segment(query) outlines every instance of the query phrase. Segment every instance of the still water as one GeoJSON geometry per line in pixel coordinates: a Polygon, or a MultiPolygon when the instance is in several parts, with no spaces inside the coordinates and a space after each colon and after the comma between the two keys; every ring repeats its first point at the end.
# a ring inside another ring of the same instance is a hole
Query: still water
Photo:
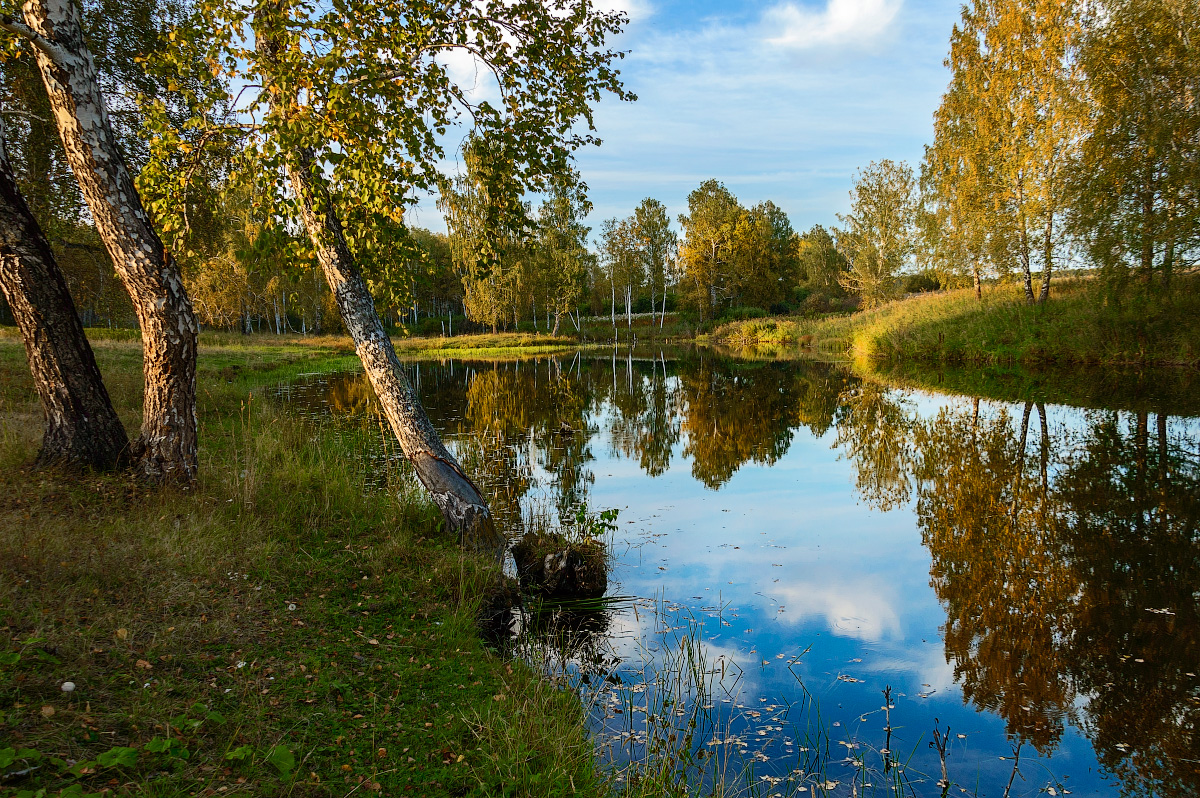
{"type": "MultiPolygon", "coordinates": [[[[511,531],[588,508],[619,508],[608,600],[601,608],[547,608],[524,615],[523,652],[580,689],[602,756],[618,767],[644,761],[648,750],[692,783],[731,778],[765,795],[1196,795],[1200,788],[1200,421],[1163,399],[1143,412],[995,401],[893,388],[826,362],[744,362],[710,353],[619,353],[509,362],[442,361],[407,366],[432,420],[490,494],[496,514],[511,531]]],[[[297,405],[339,415],[372,414],[372,393],[360,374],[310,378],[280,390],[297,405]]]]}

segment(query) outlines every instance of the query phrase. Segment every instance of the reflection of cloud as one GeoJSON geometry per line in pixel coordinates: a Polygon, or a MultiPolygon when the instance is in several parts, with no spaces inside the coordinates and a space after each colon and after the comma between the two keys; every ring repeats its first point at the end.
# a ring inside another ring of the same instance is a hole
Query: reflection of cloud
{"type": "Polygon", "coordinates": [[[919,650],[905,649],[890,656],[880,656],[872,659],[862,666],[863,670],[870,673],[889,674],[894,673],[901,674],[914,681],[905,688],[912,698],[916,693],[933,691],[931,696],[937,699],[960,696],[960,690],[954,677],[954,664],[948,661],[941,647],[934,645],[919,650]]]}
{"type": "Polygon", "coordinates": [[[795,625],[809,617],[823,616],[830,631],[836,635],[870,641],[901,637],[901,620],[895,609],[897,599],[880,591],[878,583],[863,582],[853,583],[841,582],[835,585],[821,585],[809,582],[797,582],[785,586],[779,585],[772,591],[786,607],[786,612],[779,615],[779,622],[795,625]]]}
{"type": "Polygon", "coordinates": [[[788,2],[769,10],[765,16],[769,29],[781,32],[767,40],[772,44],[793,49],[850,45],[861,45],[877,37],[887,29],[899,10],[902,0],[828,0],[825,10],[819,12],[788,2]]]}
{"type": "MultiPolygon", "coordinates": [[[[678,646],[680,639],[690,631],[686,628],[664,633],[658,632],[665,626],[675,627],[688,622],[684,618],[672,612],[662,615],[649,608],[642,608],[636,614],[630,609],[614,612],[610,616],[607,636],[610,653],[619,658],[626,667],[637,672],[645,662],[659,668],[669,661],[680,661],[679,652],[663,650],[678,646]]],[[[697,652],[707,671],[716,675],[709,683],[718,698],[757,695],[760,688],[757,670],[757,656],[742,650],[735,641],[713,641],[704,638],[720,627],[712,624],[710,618],[698,617],[692,631],[697,637],[697,652]]]]}

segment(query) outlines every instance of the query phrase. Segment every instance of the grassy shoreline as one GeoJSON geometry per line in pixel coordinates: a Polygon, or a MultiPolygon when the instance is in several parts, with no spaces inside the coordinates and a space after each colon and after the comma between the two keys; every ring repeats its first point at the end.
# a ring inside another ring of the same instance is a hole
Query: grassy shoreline
{"type": "MultiPolygon", "coordinates": [[[[4,782],[3,790],[157,795],[465,795],[597,795],[605,791],[574,695],[551,688],[526,665],[489,653],[475,628],[476,608],[498,576],[494,566],[466,554],[438,528],[437,514],[404,468],[388,474],[387,491],[367,489],[379,476],[359,453],[376,430],[306,422],[263,396],[300,373],[351,368],[358,362],[340,339],[223,341],[206,332],[200,353],[201,472],[193,490],[148,490],[122,475],[67,476],[28,469],[40,439],[40,414],[18,338],[0,337],[0,597],[0,754],[9,747],[21,758],[2,771],[35,770],[4,782]]],[[[96,336],[95,351],[118,411],[132,433],[140,420],[140,346],[96,336]]]]}
{"type": "Polygon", "coordinates": [[[1053,285],[1051,300],[1043,305],[1026,306],[1018,286],[1000,286],[986,290],[981,302],[967,289],[915,296],[851,315],[816,319],[761,319],[727,324],[713,333],[711,341],[746,348],[805,346],[818,354],[859,358],[876,361],[963,365],[1080,365],[1113,367],[1200,366],[1200,277],[1179,278],[1173,296],[1165,298],[1133,294],[1118,303],[1092,280],[1063,280],[1053,285]]]}

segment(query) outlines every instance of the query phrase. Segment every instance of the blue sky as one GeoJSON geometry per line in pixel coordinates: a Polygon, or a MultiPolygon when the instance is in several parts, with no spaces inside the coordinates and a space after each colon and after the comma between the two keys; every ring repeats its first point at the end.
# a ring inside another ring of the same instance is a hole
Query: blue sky
{"type": "MultiPolygon", "coordinates": [[[[891,158],[917,164],[932,131],[932,116],[949,77],[943,65],[951,26],[959,19],[960,0],[810,0],[806,3],[764,0],[601,0],[603,5],[628,11],[632,23],[612,44],[629,53],[621,64],[625,85],[640,98],[632,104],[606,99],[596,110],[596,126],[604,144],[580,152],[577,160],[595,207],[590,222],[595,228],[603,218],[629,215],[644,196],[665,202],[673,218],[686,209],[686,195],[707,178],[719,179],[747,206],[770,198],[788,213],[794,228],[804,231],[814,224],[836,224],[836,214],[849,208],[848,192],[855,170],[876,159],[891,158]]],[[[431,200],[420,203],[414,223],[443,231],[444,225],[431,200]]]]}

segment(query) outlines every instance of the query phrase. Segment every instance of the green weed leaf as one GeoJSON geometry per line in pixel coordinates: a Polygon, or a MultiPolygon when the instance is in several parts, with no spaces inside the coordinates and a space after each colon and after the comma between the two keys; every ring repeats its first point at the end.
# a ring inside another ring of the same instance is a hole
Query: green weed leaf
{"type": "Polygon", "coordinates": [[[295,757],[292,751],[287,746],[281,745],[276,745],[270,752],[266,758],[266,761],[273,765],[279,770],[281,775],[286,775],[295,767],[295,757]]]}
{"type": "Polygon", "coordinates": [[[155,737],[145,745],[145,750],[152,753],[163,753],[169,750],[171,746],[172,740],[165,740],[159,737],[155,737]]]}
{"type": "Polygon", "coordinates": [[[134,748],[117,746],[97,756],[97,763],[104,767],[122,767],[131,768],[137,765],[138,751],[134,748]]]}
{"type": "Polygon", "coordinates": [[[225,759],[230,760],[246,761],[253,758],[254,751],[251,745],[243,745],[225,754],[225,759]]]}

